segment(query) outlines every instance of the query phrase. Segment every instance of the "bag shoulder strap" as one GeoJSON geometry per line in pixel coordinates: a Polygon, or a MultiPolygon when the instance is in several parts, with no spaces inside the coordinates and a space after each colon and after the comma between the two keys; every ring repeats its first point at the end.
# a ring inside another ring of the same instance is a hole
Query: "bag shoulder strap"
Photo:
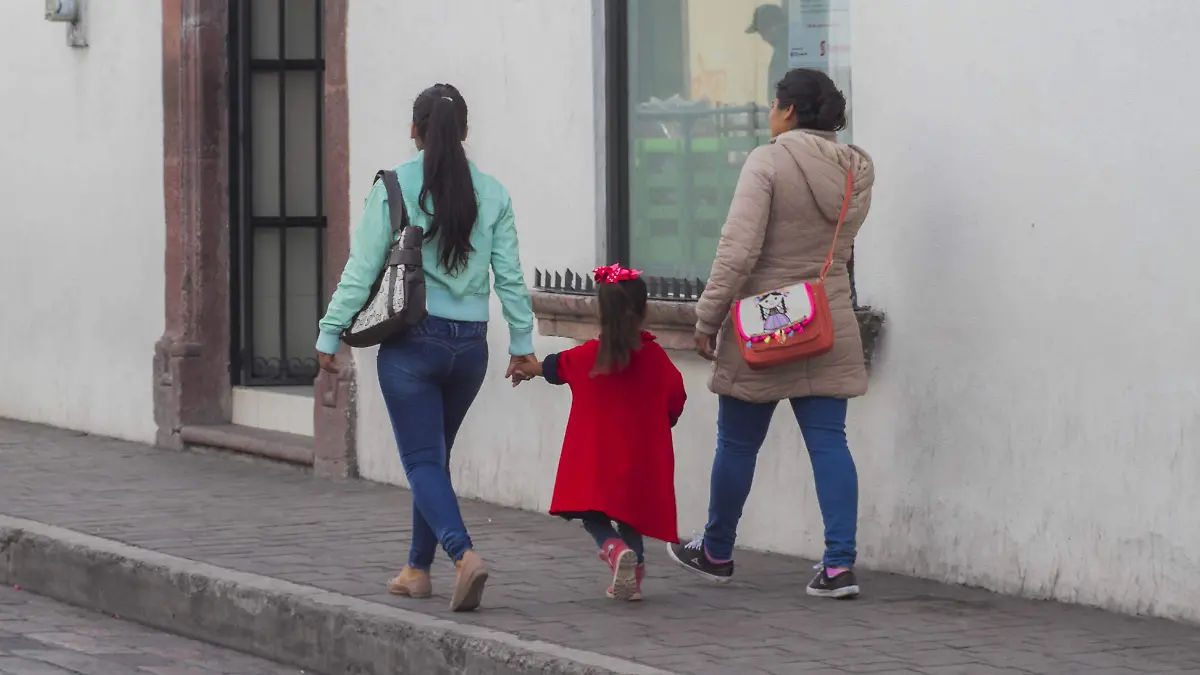
{"type": "Polygon", "coordinates": [[[391,225],[393,234],[393,241],[397,241],[400,233],[410,225],[407,209],[405,205],[402,190],[396,172],[392,170],[380,170],[375,177],[375,182],[382,181],[387,194],[391,225]]]}
{"type": "Polygon", "coordinates": [[[827,256],[821,271],[820,279],[823,284],[832,265],[834,255],[841,228],[847,216],[849,204],[852,194],[854,174],[852,170],[848,170],[847,174],[845,192],[843,201],[832,242],[827,256]]]}

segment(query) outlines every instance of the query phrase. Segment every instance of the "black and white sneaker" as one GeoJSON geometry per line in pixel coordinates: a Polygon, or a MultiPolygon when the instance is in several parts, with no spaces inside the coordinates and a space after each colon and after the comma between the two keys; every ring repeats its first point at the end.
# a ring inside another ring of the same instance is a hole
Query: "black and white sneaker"
{"type": "Polygon", "coordinates": [[[817,564],[818,572],[806,589],[807,594],[811,596],[839,599],[849,599],[858,596],[860,592],[853,570],[847,570],[833,577],[829,577],[824,565],[817,564]]]}
{"type": "Polygon", "coordinates": [[[720,584],[725,584],[731,581],[734,570],[734,565],[733,561],[718,563],[711,562],[705,552],[702,537],[697,537],[692,541],[685,544],[668,544],[668,555],[677,565],[710,581],[720,584]]]}

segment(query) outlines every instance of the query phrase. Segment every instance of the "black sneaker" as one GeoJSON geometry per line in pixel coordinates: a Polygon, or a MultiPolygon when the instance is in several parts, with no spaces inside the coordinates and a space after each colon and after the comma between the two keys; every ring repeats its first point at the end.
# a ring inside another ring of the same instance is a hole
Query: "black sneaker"
{"type": "Polygon", "coordinates": [[[720,584],[725,584],[731,581],[734,570],[734,565],[733,561],[714,563],[709,560],[704,550],[702,537],[685,544],[668,544],[668,555],[677,565],[710,581],[720,584]]]}
{"type": "Polygon", "coordinates": [[[845,599],[853,598],[859,595],[860,591],[856,578],[852,570],[845,571],[832,578],[827,575],[827,571],[823,565],[818,565],[818,572],[806,589],[807,594],[811,596],[845,599]]]}

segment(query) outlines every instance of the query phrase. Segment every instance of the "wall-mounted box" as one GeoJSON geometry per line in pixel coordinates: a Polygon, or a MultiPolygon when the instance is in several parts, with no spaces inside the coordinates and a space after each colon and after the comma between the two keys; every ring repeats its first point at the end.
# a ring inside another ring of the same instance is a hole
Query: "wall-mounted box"
{"type": "Polygon", "coordinates": [[[68,23],[67,43],[73,47],[87,47],[86,20],[86,0],[45,0],[45,17],[47,21],[68,23]]]}

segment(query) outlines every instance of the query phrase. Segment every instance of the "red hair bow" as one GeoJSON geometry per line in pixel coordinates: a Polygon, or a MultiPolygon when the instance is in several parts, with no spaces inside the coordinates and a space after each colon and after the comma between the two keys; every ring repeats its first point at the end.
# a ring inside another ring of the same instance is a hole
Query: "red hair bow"
{"type": "Polygon", "coordinates": [[[594,281],[598,284],[614,284],[624,281],[638,279],[643,272],[621,267],[619,263],[615,263],[609,266],[603,266],[596,268],[593,272],[594,281]]]}

